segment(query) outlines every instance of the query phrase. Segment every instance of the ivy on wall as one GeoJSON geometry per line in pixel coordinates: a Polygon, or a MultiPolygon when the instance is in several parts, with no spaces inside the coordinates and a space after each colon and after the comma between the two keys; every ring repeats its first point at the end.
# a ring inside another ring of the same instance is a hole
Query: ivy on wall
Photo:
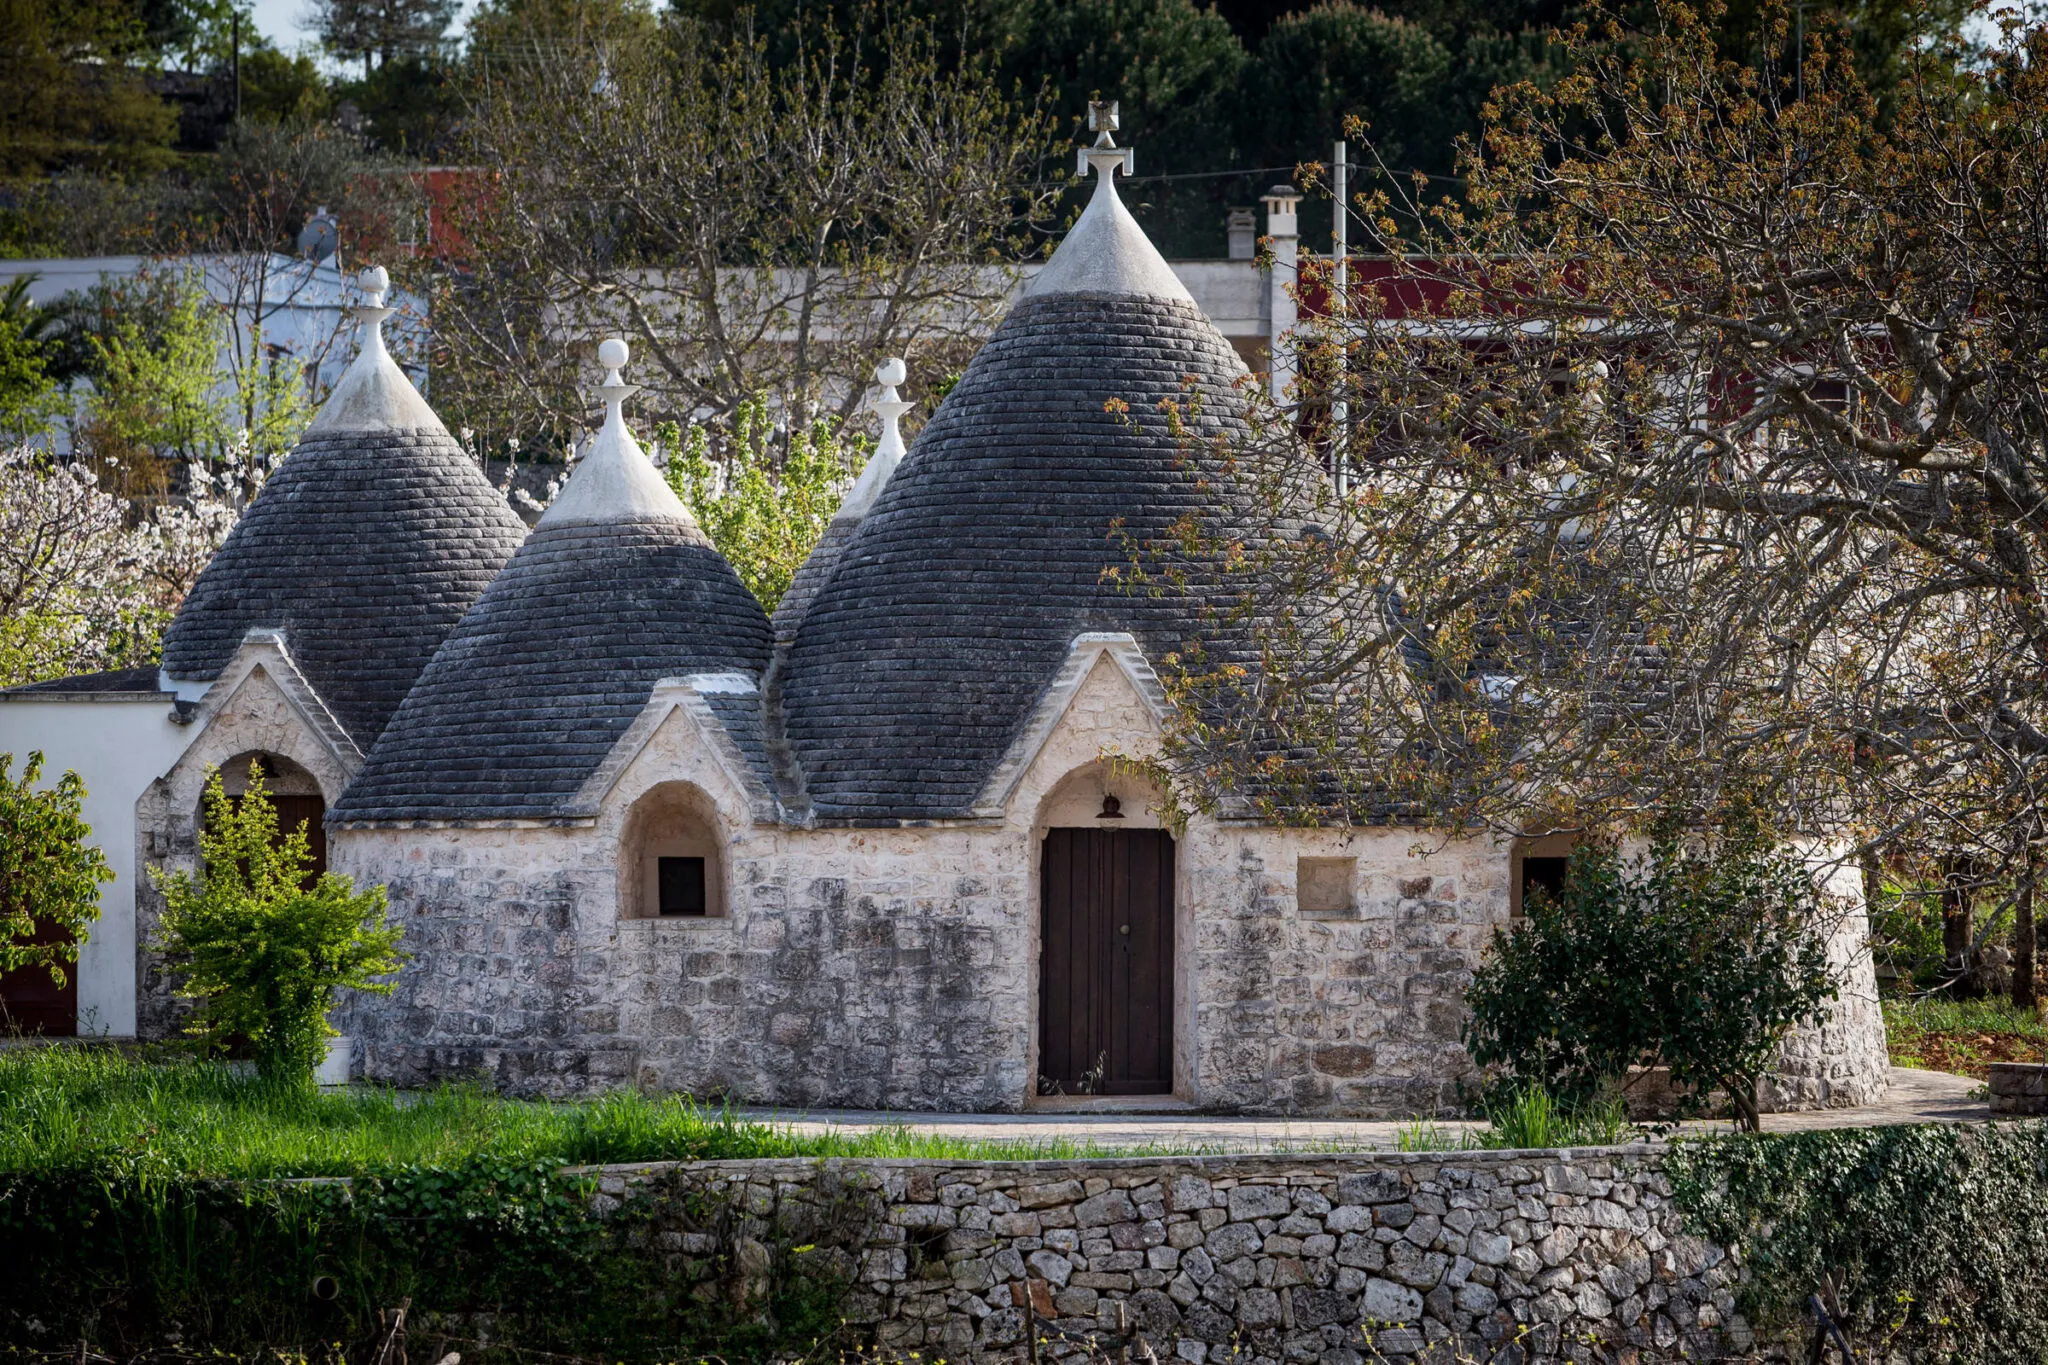
{"type": "Polygon", "coordinates": [[[1904,1126],[1680,1141],[1665,1162],[1689,1230],[1718,1244],[1739,1246],[1750,1273],[1742,1292],[1744,1312],[1761,1325],[1786,1321],[1833,1275],[1852,1335],[1878,1359],[1898,1350],[1913,1359],[1992,1365],[2037,1365],[2048,1360],[2048,1122],[2030,1121],[1987,1125],[1904,1126]]]}
{"type": "Polygon", "coordinates": [[[466,1361],[513,1360],[535,1350],[630,1359],[765,1359],[796,1355],[836,1330],[869,1210],[859,1191],[773,1223],[720,1200],[652,1184],[624,1202],[600,1196],[589,1176],[565,1173],[560,1162],[479,1161],[343,1180],[223,1182],[149,1173],[70,1170],[0,1175],[0,1335],[16,1347],[52,1349],[82,1342],[122,1358],[178,1345],[244,1354],[265,1348],[354,1359],[373,1356],[381,1311],[412,1300],[413,1341],[457,1345],[466,1361]]]}

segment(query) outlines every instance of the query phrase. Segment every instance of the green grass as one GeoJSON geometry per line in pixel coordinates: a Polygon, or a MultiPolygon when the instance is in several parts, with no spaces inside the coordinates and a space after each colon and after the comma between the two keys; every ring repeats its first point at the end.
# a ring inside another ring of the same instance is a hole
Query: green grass
{"type": "Polygon", "coordinates": [[[2035,1012],[2018,1009],[2005,998],[1958,1000],[1938,996],[1915,999],[1889,999],[1883,1002],[1891,1060],[1895,1064],[1985,1078],[1991,1063],[2001,1061],[2038,1062],[2048,1059],[2048,1022],[2035,1012]]]}
{"type": "Polygon", "coordinates": [[[480,1155],[516,1161],[559,1159],[573,1164],[770,1157],[835,1157],[1018,1160],[1182,1154],[1200,1149],[1153,1147],[1109,1149],[1074,1141],[988,1141],[946,1137],[899,1126],[867,1131],[798,1132],[677,1097],[650,1097],[623,1091],[586,1104],[503,1100],[473,1085],[406,1093],[372,1089],[328,1091],[270,1085],[206,1061],[148,1058],[96,1046],[0,1048],[0,1171],[91,1168],[230,1178],[372,1174],[418,1165],[449,1165],[480,1155]]]}
{"type": "Polygon", "coordinates": [[[1624,1101],[1615,1095],[1574,1110],[1563,1108],[1547,1091],[1531,1085],[1491,1101],[1485,1108],[1486,1127],[1454,1130],[1425,1119],[1403,1127],[1396,1135],[1400,1151],[1539,1149],[1620,1145],[1638,1140],[1643,1133],[1630,1122],[1624,1101]]]}
{"type": "Polygon", "coordinates": [[[1941,997],[1927,997],[1915,1000],[1886,1000],[1884,1008],[1888,1026],[1907,1024],[1923,1032],[1946,1033],[2011,1033],[2038,1038],[2048,1038],[2048,1024],[2037,1013],[2020,1009],[2004,998],[1964,1000],[1941,997]]]}

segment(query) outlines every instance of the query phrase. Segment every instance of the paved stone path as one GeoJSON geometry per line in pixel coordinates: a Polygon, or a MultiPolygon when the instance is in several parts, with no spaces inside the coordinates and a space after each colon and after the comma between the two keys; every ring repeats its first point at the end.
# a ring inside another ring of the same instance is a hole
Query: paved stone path
{"type": "MultiPolygon", "coordinates": [[[[1119,1149],[1147,1148],[1224,1153],[1317,1150],[1394,1150],[1410,1122],[1224,1116],[1204,1114],[1156,1102],[1124,1101],[1114,1111],[1070,1101],[1060,1110],[1005,1114],[961,1114],[851,1110],[744,1109],[740,1113],[812,1134],[836,1129],[858,1133],[896,1124],[937,1136],[1026,1144],[1063,1143],[1119,1149]]],[[[1914,1069],[1892,1068],[1892,1085],[1884,1103],[1875,1106],[1765,1115],[1766,1131],[1783,1132],[1910,1123],[1983,1121],[1991,1118],[1987,1099],[1969,1097],[1982,1084],[1967,1077],[1914,1069]]],[[[1447,1135],[1484,1126],[1469,1121],[1445,1121],[1435,1126],[1447,1135]]],[[[1726,1122],[1692,1122],[1683,1126],[1692,1131],[1727,1129],[1726,1122]]]]}

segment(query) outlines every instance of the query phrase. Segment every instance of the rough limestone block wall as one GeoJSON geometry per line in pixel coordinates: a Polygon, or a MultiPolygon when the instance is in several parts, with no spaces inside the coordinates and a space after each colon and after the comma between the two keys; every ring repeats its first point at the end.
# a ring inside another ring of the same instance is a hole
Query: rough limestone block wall
{"type": "MultiPolygon", "coordinates": [[[[483,1072],[512,1093],[574,1095],[628,1084],[776,1104],[967,1110],[1019,1110],[1037,1092],[1039,845],[1046,827],[1092,823],[1107,790],[1123,798],[1123,828],[1158,827],[1159,814],[1143,786],[1103,755],[1143,755],[1154,722],[1123,673],[1099,661],[1017,781],[1002,819],[917,828],[805,829],[756,822],[745,791],[683,712],[672,713],[623,773],[590,827],[334,830],[330,855],[336,870],[387,885],[413,957],[393,997],[354,1000],[340,1026],[364,1040],[367,1074],[406,1085],[483,1072]],[[730,915],[698,921],[620,919],[618,871],[622,833],[634,801],[663,782],[693,783],[719,812],[730,915]]],[[[1205,1108],[1256,1113],[1398,1117],[1453,1111],[1475,1073],[1460,1041],[1466,985],[1508,914],[1508,852],[1493,840],[1431,841],[1410,830],[1281,830],[1195,819],[1178,838],[1175,984],[1176,1094],[1205,1108]],[[1302,857],[1351,860],[1351,903],[1337,911],[1303,912],[1296,883],[1302,857]]],[[[1867,1095],[1884,1074],[1882,1023],[1870,991],[1868,1011],[1790,1048],[1801,1070],[1782,1095],[1804,1107],[1867,1095]]],[[[1869,975],[1857,917],[1854,961],[1869,975]]]]}
{"type": "Polygon", "coordinates": [[[1193,945],[1199,1002],[1195,1016],[1205,1102],[1249,1112],[1328,1113],[1380,1117],[1438,1113],[1456,1106],[1458,1083],[1476,1079],[1460,1039],[1466,989],[1493,934],[1508,921],[1508,858],[1488,839],[1437,845],[1405,830],[1285,830],[1223,826],[1191,829],[1185,854],[1203,869],[1193,945]],[[1302,857],[1357,859],[1350,912],[1318,915],[1300,910],[1295,877],[1302,857]]]}
{"type": "MultiPolygon", "coordinates": [[[[671,1249],[679,1276],[770,1265],[779,1243],[835,1244],[830,1257],[854,1278],[844,1311],[888,1357],[993,1361],[1023,1357],[1026,1296],[1036,1316],[1081,1339],[1135,1326],[1162,1360],[1361,1365],[1365,1359],[1458,1349],[1479,1360],[1545,1361],[1634,1348],[1654,1358],[1711,1355],[1751,1338],[1734,1309],[1735,1257],[1684,1232],[1661,1167],[1660,1146],[1595,1151],[1157,1159],[984,1164],[776,1161],[621,1167],[602,1170],[596,1208],[607,1212],[635,1193],[661,1200],[656,1244],[671,1249]]],[[[1077,1359],[1086,1348],[1052,1333],[1049,1355],[1077,1359]]]]}
{"type": "MultiPolygon", "coordinates": [[[[158,933],[164,905],[156,877],[199,870],[198,832],[205,786],[209,773],[241,755],[257,752],[288,758],[313,777],[324,800],[332,804],[352,773],[316,735],[276,681],[259,665],[237,680],[231,667],[217,686],[223,699],[209,702],[195,723],[203,727],[169,772],[155,780],[137,801],[136,859],[137,1036],[145,1040],[177,1036],[192,1006],[176,997],[162,958],[152,947],[158,933]]],[[[272,777],[270,790],[298,792],[292,784],[281,784],[272,777]]]]}
{"type": "Polygon", "coordinates": [[[1878,1103],[1889,1088],[1889,1062],[1886,1034],[1863,906],[1861,872],[1855,865],[1836,866],[1826,885],[1837,903],[1829,940],[1829,960],[1840,984],[1840,993],[1820,1025],[1795,1031],[1786,1039],[1772,1073],[1759,1085],[1759,1105],[1766,1111],[1853,1107],[1878,1103]]]}
{"type": "Polygon", "coordinates": [[[513,1093],[571,1095],[626,1084],[781,1103],[1016,1109],[1029,1092],[1022,994],[1030,951],[1021,909],[1029,900],[1009,861],[991,855],[989,830],[799,830],[752,823],[742,792],[694,739],[693,722],[675,714],[626,774],[594,827],[336,831],[336,867],[386,884],[413,955],[392,998],[356,1001],[345,1029],[364,1038],[367,1074],[408,1084],[483,1071],[513,1093]],[[698,921],[621,920],[617,909],[620,835],[632,802],[658,782],[691,781],[713,799],[723,828],[729,916],[698,921]]]}

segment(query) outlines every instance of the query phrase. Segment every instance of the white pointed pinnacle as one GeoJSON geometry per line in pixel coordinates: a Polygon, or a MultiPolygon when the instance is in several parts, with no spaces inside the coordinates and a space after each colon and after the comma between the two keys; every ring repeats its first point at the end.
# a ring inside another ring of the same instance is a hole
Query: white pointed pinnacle
{"type": "Polygon", "coordinates": [[[622,422],[622,406],[624,399],[636,391],[639,386],[628,383],[622,378],[621,370],[630,361],[630,349],[625,339],[614,337],[601,342],[598,349],[598,360],[607,372],[599,390],[607,406],[606,423],[622,422]]]}
{"type": "Polygon", "coordinates": [[[1119,105],[1117,101],[1090,100],[1088,122],[1090,130],[1098,134],[1092,146],[1076,150],[1076,174],[1085,177],[1091,167],[1097,171],[1102,185],[1111,183],[1115,170],[1121,168],[1127,178],[1135,173],[1134,149],[1117,147],[1113,134],[1120,126],[1119,105]]]}
{"type": "Polygon", "coordinates": [[[907,366],[901,357],[889,357],[875,367],[874,374],[881,391],[870,405],[883,422],[877,454],[893,460],[900,457],[905,450],[900,430],[900,418],[916,405],[901,398],[897,388],[907,379],[907,366]]]}
{"type": "Polygon", "coordinates": [[[359,347],[360,351],[384,351],[385,345],[382,330],[382,322],[396,311],[383,303],[390,289],[389,273],[382,266],[370,266],[357,275],[357,285],[366,301],[348,310],[364,327],[359,347]]]}

